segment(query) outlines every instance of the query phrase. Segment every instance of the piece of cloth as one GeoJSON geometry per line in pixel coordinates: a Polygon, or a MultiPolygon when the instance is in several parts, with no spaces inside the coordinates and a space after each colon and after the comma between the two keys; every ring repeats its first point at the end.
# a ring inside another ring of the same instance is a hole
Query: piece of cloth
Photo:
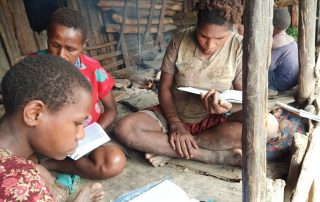
{"type": "Polygon", "coordinates": [[[189,28],[176,34],[169,44],[167,48],[161,68],[161,71],[174,75],[174,82],[172,88],[173,97],[179,117],[187,123],[196,123],[202,120],[208,115],[202,103],[200,96],[177,90],[177,87],[189,86],[201,89],[214,89],[220,92],[230,89],[232,89],[235,83],[242,84],[242,36],[232,32],[222,48],[218,50],[207,60],[198,59],[196,54],[200,51],[196,41],[195,32],[194,28],[189,28]]]}
{"type": "MultiPolygon", "coordinates": [[[[225,121],[227,117],[223,114],[210,114],[198,123],[184,123],[185,128],[188,130],[191,135],[196,135],[216,125],[225,121]]],[[[166,120],[162,113],[159,105],[152,107],[139,111],[147,114],[157,121],[163,133],[168,133],[169,130],[167,121],[166,120]]]]}
{"type": "Polygon", "coordinates": [[[290,89],[298,84],[299,74],[298,50],[297,44],[294,40],[290,40],[286,38],[290,36],[284,34],[278,36],[276,40],[283,46],[279,46],[272,48],[271,53],[271,62],[268,73],[268,88],[275,90],[279,90],[281,91],[290,89]]]}
{"type": "Polygon", "coordinates": [[[77,186],[80,182],[80,176],[76,175],[61,173],[56,175],[56,183],[62,186],[67,188],[68,189],[70,194],[73,193],[77,186]]]}
{"type": "Polygon", "coordinates": [[[279,128],[278,137],[272,139],[268,141],[266,149],[267,149],[267,160],[273,160],[279,158],[284,157],[290,154],[292,142],[295,133],[297,132],[302,134],[306,134],[307,119],[301,117],[295,114],[280,108],[278,108],[274,110],[273,109],[272,113],[277,119],[279,123],[279,128]]]}
{"type": "MultiPolygon", "coordinates": [[[[100,100],[102,99],[110,93],[115,83],[115,81],[108,72],[104,70],[104,69],[98,61],[84,54],[80,54],[80,56],[75,63],[75,67],[79,69],[82,74],[87,78],[91,85],[92,89],[93,104],[91,110],[90,114],[83,124],[86,126],[94,122],[97,122],[103,112],[101,107],[100,100]]],[[[41,54],[47,54],[49,50],[41,50],[30,55],[41,54]]]]}
{"type": "Polygon", "coordinates": [[[4,149],[0,149],[0,202],[5,201],[16,201],[41,202],[56,201],[50,190],[46,187],[45,183],[41,177],[40,178],[39,172],[36,168],[35,164],[31,160],[27,160],[16,156],[4,149]]]}

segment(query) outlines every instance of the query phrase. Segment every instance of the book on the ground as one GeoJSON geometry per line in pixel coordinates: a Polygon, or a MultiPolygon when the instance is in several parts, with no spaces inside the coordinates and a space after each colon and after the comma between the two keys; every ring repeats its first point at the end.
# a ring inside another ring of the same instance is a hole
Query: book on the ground
{"type": "Polygon", "coordinates": [[[104,130],[98,123],[94,122],[84,128],[84,133],[85,135],[83,139],[78,142],[78,147],[77,147],[75,152],[71,155],[69,155],[69,157],[75,160],[77,160],[83,156],[90,152],[96,148],[109,141],[111,139],[110,138],[104,130]]]}
{"type": "Polygon", "coordinates": [[[131,200],[129,201],[132,202],[199,202],[198,200],[194,199],[190,199],[184,190],[180,187],[171,181],[169,180],[164,180],[164,181],[153,187],[142,194],[131,200]]]}
{"type": "MultiPolygon", "coordinates": [[[[225,91],[220,93],[220,98],[232,103],[242,103],[242,91],[236,90],[227,90],[225,91]]],[[[201,93],[205,94],[209,91],[196,88],[190,87],[179,87],[176,89],[183,91],[191,93],[200,95],[201,93]]]]}
{"type": "Polygon", "coordinates": [[[308,112],[304,110],[295,108],[286,104],[282,103],[278,101],[275,103],[282,108],[287,110],[288,111],[289,111],[302,117],[310,119],[316,121],[320,122],[320,115],[316,115],[312,113],[308,112]]]}

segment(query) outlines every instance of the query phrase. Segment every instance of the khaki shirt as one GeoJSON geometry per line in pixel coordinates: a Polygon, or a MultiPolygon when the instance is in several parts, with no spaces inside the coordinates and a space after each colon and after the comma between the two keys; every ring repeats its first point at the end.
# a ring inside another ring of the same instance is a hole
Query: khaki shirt
{"type": "Polygon", "coordinates": [[[196,57],[196,52],[200,51],[195,38],[194,28],[188,28],[176,34],[169,44],[167,48],[161,68],[161,71],[172,74],[174,74],[174,83],[172,89],[174,99],[178,115],[181,118],[186,122],[191,123],[195,123],[200,121],[208,115],[202,103],[200,96],[189,93],[179,91],[176,87],[188,86],[207,90],[212,89],[218,90],[220,92],[230,89],[232,89],[235,83],[242,83],[242,36],[232,32],[222,48],[217,50],[208,60],[201,60],[196,57]]]}

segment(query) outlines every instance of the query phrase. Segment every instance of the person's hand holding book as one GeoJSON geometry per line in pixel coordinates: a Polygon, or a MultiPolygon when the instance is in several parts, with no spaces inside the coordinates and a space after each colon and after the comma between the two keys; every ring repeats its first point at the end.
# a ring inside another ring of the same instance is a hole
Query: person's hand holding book
{"type": "Polygon", "coordinates": [[[229,102],[221,98],[220,93],[214,89],[210,89],[206,94],[201,93],[201,98],[203,102],[204,106],[208,113],[213,114],[221,114],[226,113],[230,111],[232,107],[232,104],[229,102]]]}

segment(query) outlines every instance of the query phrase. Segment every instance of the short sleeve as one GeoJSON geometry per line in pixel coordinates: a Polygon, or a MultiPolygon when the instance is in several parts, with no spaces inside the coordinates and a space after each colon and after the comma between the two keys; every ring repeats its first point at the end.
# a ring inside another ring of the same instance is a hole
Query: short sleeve
{"type": "Polygon", "coordinates": [[[177,61],[179,47],[183,37],[182,33],[178,32],[173,38],[168,45],[166,51],[162,64],[161,69],[161,71],[172,74],[176,73],[175,72],[175,65],[176,59],[177,61]]]}
{"type": "Polygon", "coordinates": [[[115,81],[108,72],[103,69],[104,68],[100,66],[100,67],[95,70],[95,78],[97,83],[98,97],[99,99],[103,99],[105,96],[109,94],[113,87],[115,83],[115,81]]]}
{"type": "Polygon", "coordinates": [[[242,45],[242,41],[236,51],[236,70],[235,77],[233,81],[233,84],[238,83],[240,83],[242,86],[242,58],[243,54],[242,45]]]}

